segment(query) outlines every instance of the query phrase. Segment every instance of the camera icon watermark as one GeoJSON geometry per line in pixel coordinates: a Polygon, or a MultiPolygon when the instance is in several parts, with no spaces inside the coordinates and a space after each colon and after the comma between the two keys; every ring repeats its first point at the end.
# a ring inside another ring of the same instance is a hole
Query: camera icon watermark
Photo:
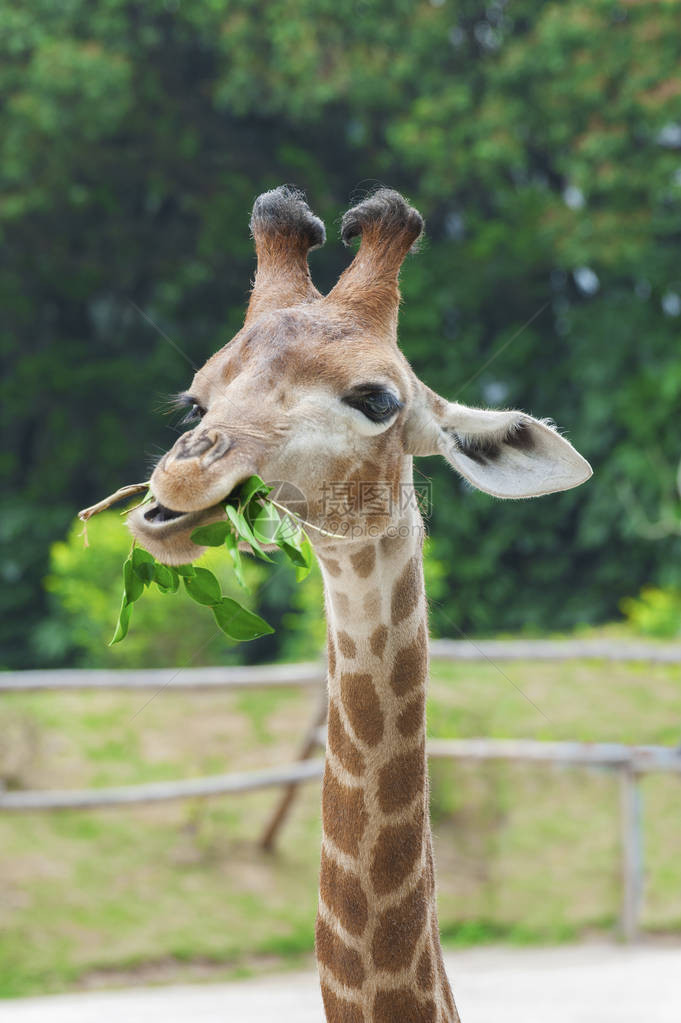
{"type": "Polygon", "coordinates": [[[276,481],[269,484],[271,489],[267,499],[252,526],[256,538],[260,544],[271,544],[278,540],[291,541],[308,520],[309,508],[307,500],[300,488],[287,481],[276,481]]]}

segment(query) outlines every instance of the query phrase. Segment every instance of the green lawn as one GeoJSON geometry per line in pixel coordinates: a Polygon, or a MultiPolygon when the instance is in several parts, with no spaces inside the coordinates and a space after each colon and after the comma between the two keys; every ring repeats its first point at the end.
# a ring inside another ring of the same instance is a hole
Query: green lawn
{"type": "MultiPolygon", "coordinates": [[[[309,784],[303,791],[274,855],[261,854],[256,842],[276,798],[274,791],[136,809],[0,816],[0,994],[8,996],[83,986],[227,975],[307,958],[312,947],[319,848],[318,786],[309,784]]],[[[433,766],[432,800],[443,936],[447,942],[562,940],[615,926],[619,899],[617,780],[606,772],[494,764],[465,765],[439,762],[433,766]]],[[[165,691],[133,718],[148,696],[114,693],[6,695],[0,711],[0,773],[9,787],[66,787],[117,784],[263,767],[291,759],[316,699],[314,693],[184,694],[165,691]]],[[[676,744],[681,738],[681,680],[678,667],[582,663],[433,666],[429,716],[432,735],[523,737],[676,744]],[[519,687],[547,716],[540,714],[514,687],[519,687]]],[[[681,822],[678,779],[654,775],[644,780],[646,883],[644,924],[653,931],[681,929],[681,822]]]]}

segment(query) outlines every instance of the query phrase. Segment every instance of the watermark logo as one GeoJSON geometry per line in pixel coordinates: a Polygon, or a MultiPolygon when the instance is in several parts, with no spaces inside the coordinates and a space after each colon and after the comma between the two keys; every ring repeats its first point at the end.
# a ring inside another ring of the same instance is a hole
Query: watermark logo
{"type": "Polygon", "coordinates": [[[298,532],[300,524],[307,522],[309,515],[308,503],[303,492],[291,482],[276,481],[269,484],[271,490],[266,501],[253,524],[256,539],[261,543],[268,544],[274,542],[275,534],[286,540],[291,538],[298,532]],[[288,516],[283,510],[288,510],[288,516]]]}
{"type": "Polygon", "coordinates": [[[429,515],[432,505],[431,482],[426,480],[418,484],[402,482],[396,486],[388,481],[373,481],[351,480],[347,481],[327,481],[322,485],[320,511],[327,529],[333,533],[345,537],[358,538],[365,536],[376,538],[395,529],[395,522],[413,521],[414,513],[429,515]]]}
{"type": "Polygon", "coordinates": [[[274,503],[266,506],[252,525],[259,543],[271,543],[276,533],[280,536],[288,530],[294,532],[301,526],[309,532],[312,539],[319,535],[350,539],[370,538],[377,539],[384,535],[410,536],[415,524],[421,533],[420,515],[429,516],[432,506],[431,481],[391,483],[387,481],[332,480],[322,483],[319,500],[314,503],[314,513],[303,491],[291,482],[279,481],[269,484],[272,488],[270,499],[274,503]]]}
{"type": "Polygon", "coordinates": [[[399,483],[397,487],[387,481],[373,481],[352,480],[325,482],[322,486],[321,513],[327,519],[343,519],[349,516],[371,517],[384,516],[390,519],[401,518],[409,511],[418,511],[422,514],[429,515],[432,505],[431,481],[425,481],[418,483],[399,483]]]}

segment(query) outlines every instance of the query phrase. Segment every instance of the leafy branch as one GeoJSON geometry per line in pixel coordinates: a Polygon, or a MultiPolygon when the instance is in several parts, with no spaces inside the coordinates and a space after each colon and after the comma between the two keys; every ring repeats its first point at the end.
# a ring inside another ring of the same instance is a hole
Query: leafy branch
{"type": "MultiPolygon", "coordinates": [[[[284,507],[269,499],[271,489],[259,476],[251,476],[232,492],[223,505],[226,519],[200,526],[191,533],[191,540],[198,546],[227,548],[238,583],[246,590],[240,545],[245,542],[256,557],[271,562],[266,548],[277,547],[295,567],[297,580],[302,581],[310,571],[313,561],[312,548],[299,520],[295,519],[284,507]]],[[[210,570],[190,564],[175,566],[164,565],[134,543],[123,567],[124,587],[118,621],[110,645],[120,642],[127,634],[134,604],[152,585],[165,594],[177,593],[181,584],[189,597],[199,604],[210,607],[219,628],[233,642],[247,641],[273,632],[272,627],[261,617],[222,593],[219,581],[210,570]]],[[[84,521],[122,499],[145,490],[149,499],[148,484],[140,484],[124,488],[78,515],[84,521]]]]}

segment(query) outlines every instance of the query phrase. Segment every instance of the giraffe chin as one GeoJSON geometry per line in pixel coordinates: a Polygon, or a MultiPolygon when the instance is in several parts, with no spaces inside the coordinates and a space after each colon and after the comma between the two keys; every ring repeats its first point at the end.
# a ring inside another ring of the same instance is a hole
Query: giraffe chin
{"type": "Polygon", "coordinates": [[[196,560],[204,553],[205,548],[192,542],[191,533],[200,526],[226,519],[224,509],[219,505],[202,510],[182,513],[174,511],[156,501],[152,504],[139,507],[133,510],[127,519],[128,528],[137,542],[160,562],[169,565],[187,564],[196,560]]]}

